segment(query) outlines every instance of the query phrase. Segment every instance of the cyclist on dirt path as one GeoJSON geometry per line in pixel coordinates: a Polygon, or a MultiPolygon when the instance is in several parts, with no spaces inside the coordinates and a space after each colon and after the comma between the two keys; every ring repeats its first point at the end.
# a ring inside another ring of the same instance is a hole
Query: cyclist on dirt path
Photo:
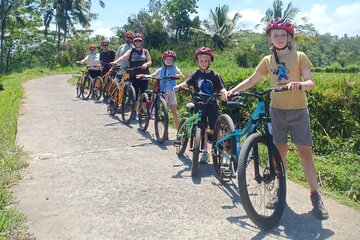
{"type": "MultiPolygon", "coordinates": [[[[150,54],[148,50],[143,47],[143,42],[144,36],[140,33],[134,33],[134,37],[133,41],[135,47],[129,50],[122,56],[110,64],[116,64],[125,60],[129,60],[129,67],[131,68],[140,67],[136,69],[129,72],[131,73],[129,78],[135,90],[136,94],[136,100],[135,109],[138,109],[138,96],[147,90],[148,86],[148,81],[142,81],[136,78],[136,75],[141,74],[149,74],[149,68],[152,63],[150,54]]],[[[136,117],[138,114],[133,115],[136,117]]]]}
{"type": "Polygon", "coordinates": [[[101,41],[101,45],[102,51],[100,54],[100,59],[102,67],[102,76],[103,76],[110,70],[111,66],[110,62],[114,61],[115,57],[115,51],[111,49],[109,49],[109,44],[110,44],[109,40],[104,39],[104,40],[101,41]]]}
{"type": "Polygon", "coordinates": [[[165,51],[162,55],[162,67],[156,70],[153,74],[147,75],[140,74],[136,78],[146,77],[157,78],[161,79],[160,82],[160,90],[165,93],[165,99],[171,110],[177,130],[178,126],[179,128],[180,120],[177,111],[177,102],[175,92],[173,88],[176,86],[176,79],[173,78],[178,78],[185,77],[181,71],[174,63],[177,57],[175,51],[165,51]]]}
{"type": "MultiPolygon", "coordinates": [[[[189,78],[185,81],[175,86],[174,89],[176,91],[181,88],[186,88],[190,86],[194,87],[194,91],[199,93],[204,96],[209,97],[218,92],[222,94],[222,100],[227,101],[227,93],[224,82],[220,75],[216,73],[210,68],[210,64],[214,61],[214,55],[211,49],[206,47],[200,47],[195,52],[195,59],[198,65],[199,69],[190,74],[189,78]]],[[[199,163],[206,163],[210,161],[211,157],[207,150],[208,132],[212,134],[218,115],[218,106],[215,100],[214,103],[210,104],[204,110],[202,114],[202,120],[206,128],[204,134],[204,145],[202,151],[203,152],[199,163]],[[211,127],[208,131],[207,126],[211,127]]]]}
{"type": "MultiPolygon", "coordinates": [[[[289,20],[282,18],[274,18],[267,26],[265,30],[269,41],[273,47],[273,54],[264,57],[257,67],[253,74],[228,92],[229,97],[237,92],[246,90],[251,87],[256,83],[264,76],[270,74],[271,87],[287,86],[289,91],[271,93],[271,99],[269,113],[272,120],[273,139],[284,162],[285,170],[287,166],[288,140],[288,134],[290,133],[292,142],[296,145],[298,153],[303,165],[305,175],[307,179],[310,189],[310,197],[313,207],[312,211],[317,219],[327,219],[329,215],[325,208],[318,191],[317,176],[314,163],[312,150],[313,142],[311,135],[309,119],[308,105],[305,91],[313,89],[315,85],[310,69],[313,65],[304,53],[293,50],[291,43],[294,37],[294,28],[289,20]]],[[[275,195],[273,200],[267,203],[266,207],[270,209],[274,208],[277,203],[275,195]]]]}
{"type": "Polygon", "coordinates": [[[95,77],[100,76],[101,76],[101,67],[99,55],[96,51],[97,49],[96,45],[90,45],[89,48],[90,54],[88,54],[85,58],[80,61],[76,61],[76,63],[81,64],[86,64],[89,68],[89,73],[91,77],[91,78],[95,79],[95,77]]]}

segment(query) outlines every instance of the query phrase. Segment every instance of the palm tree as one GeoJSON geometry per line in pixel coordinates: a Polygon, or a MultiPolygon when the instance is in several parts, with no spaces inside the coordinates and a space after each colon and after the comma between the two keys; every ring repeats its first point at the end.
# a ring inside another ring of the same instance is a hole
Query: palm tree
{"type": "Polygon", "coordinates": [[[272,8],[267,9],[267,10],[264,17],[261,19],[261,23],[268,23],[273,19],[277,17],[286,18],[290,20],[293,20],[295,17],[300,11],[300,9],[293,6],[292,2],[289,3],[284,11],[283,10],[283,5],[284,5],[282,0],[274,0],[272,8]]]}
{"type": "MultiPolygon", "coordinates": [[[[79,23],[83,27],[90,27],[90,21],[97,16],[94,14],[90,13],[91,5],[92,4],[91,0],[47,0],[43,1],[42,0],[43,14],[45,29],[44,34],[47,35],[48,29],[53,20],[55,20],[58,38],[58,49],[60,48],[60,44],[61,36],[63,36],[63,41],[66,41],[69,30],[75,23],[79,23]]],[[[100,6],[104,8],[105,4],[103,1],[99,0],[100,6]]]]}
{"type": "Polygon", "coordinates": [[[209,20],[203,20],[203,26],[206,30],[200,29],[192,29],[196,32],[199,32],[204,34],[209,37],[210,37],[216,47],[222,49],[225,47],[231,38],[235,33],[234,31],[236,27],[237,22],[241,16],[238,12],[231,18],[228,17],[229,13],[229,6],[225,4],[225,5],[221,6],[215,8],[215,12],[211,8],[209,16],[209,20]]]}

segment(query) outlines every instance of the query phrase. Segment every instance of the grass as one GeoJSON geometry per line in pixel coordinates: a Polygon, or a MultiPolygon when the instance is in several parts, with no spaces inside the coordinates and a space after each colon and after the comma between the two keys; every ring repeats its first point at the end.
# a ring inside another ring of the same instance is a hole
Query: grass
{"type": "Polygon", "coordinates": [[[22,83],[28,80],[53,74],[60,73],[66,73],[74,71],[70,69],[47,70],[41,69],[32,69],[19,73],[2,76],[0,79],[0,106],[0,239],[9,239],[10,235],[20,237],[23,226],[24,217],[9,207],[12,202],[11,190],[10,188],[13,183],[20,179],[19,170],[27,165],[23,157],[23,152],[15,144],[17,129],[17,124],[19,109],[23,93],[22,83]]]}

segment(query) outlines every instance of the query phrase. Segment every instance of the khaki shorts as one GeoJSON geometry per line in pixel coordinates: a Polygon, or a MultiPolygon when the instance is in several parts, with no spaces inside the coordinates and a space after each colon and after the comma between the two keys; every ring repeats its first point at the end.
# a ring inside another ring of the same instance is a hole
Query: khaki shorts
{"type": "Polygon", "coordinates": [[[269,112],[271,118],[271,122],[273,133],[273,140],[276,145],[287,144],[288,140],[288,135],[290,132],[291,140],[295,145],[313,146],[313,140],[311,134],[310,126],[309,115],[308,109],[301,109],[287,110],[274,108],[270,107],[269,112]]]}

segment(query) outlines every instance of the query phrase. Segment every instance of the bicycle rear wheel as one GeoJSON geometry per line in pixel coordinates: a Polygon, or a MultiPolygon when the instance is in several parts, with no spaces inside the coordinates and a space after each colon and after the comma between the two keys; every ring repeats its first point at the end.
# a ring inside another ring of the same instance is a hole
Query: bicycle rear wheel
{"type": "Polygon", "coordinates": [[[269,142],[265,136],[259,133],[254,133],[247,138],[244,143],[241,151],[238,172],[238,182],[239,192],[244,209],[251,220],[258,226],[263,229],[270,229],[277,225],[281,217],[284,210],[286,199],[286,183],[285,172],[281,158],[274,144],[269,142]],[[275,204],[274,209],[270,209],[266,208],[266,204],[275,196],[277,196],[277,204],[275,204]],[[272,158],[270,155],[270,143],[272,150],[272,158]],[[270,166],[270,160],[272,163],[270,166]]]}
{"type": "Polygon", "coordinates": [[[82,93],[83,99],[88,100],[91,94],[91,89],[92,85],[91,83],[91,79],[90,75],[85,75],[83,85],[83,89],[82,93]]]}
{"type": "Polygon", "coordinates": [[[110,95],[109,100],[108,111],[109,115],[113,116],[117,113],[118,109],[119,101],[118,102],[119,89],[117,89],[112,93],[114,94],[110,95]]]}
{"type": "Polygon", "coordinates": [[[147,93],[142,93],[139,99],[138,115],[139,127],[141,131],[146,131],[148,127],[150,118],[150,111],[148,103],[149,100],[148,95],[147,93]]]}
{"type": "Polygon", "coordinates": [[[134,117],[135,111],[135,91],[134,87],[130,84],[127,84],[125,87],[123,96],[121,109],[122,111],[122,119],[125,124],[129,124],[133,117],[134,117]]]}
{"type": "MultiPolygon", "coordinates": [[[[218,140],[231,133],[235,131],[234,124],[230,116],[226,114],[221,114],[216,122],[214,130],[212,147],[213,149],[212,153],[213,163],[217,176],[220,181],[229,181],[231,177],[234,177],[237,169],[237,162],[236,153],[234,156],[232,153],[232,147],[233,137],[227,139],[216,144],[218,140]]],[[[236,142],[235,145],[236,148],[236,142]]]]}
{"type": "Polygon", "coordinates": [[[79,98],[82,94],[82,77],[81,75],[78,79],[76,86],[76,97],[79,98]]]}
{"type": "Polygon", "coordinates": [[[94,82],[94,88],[93,88],[95,100],[99,100],[101,98],[103,90],[102,82],[101,78],[97,77],[94,82]]]}
{"type": "Polygon", "coordinates": [[[163,97],[159,97],[156,103],[155,108],[155,114],[154,125],[156,138],[158,143],[162,143],[167,140],[168,134],[168,113],[167,104],[164,98],[163,97]]]}
{"type": "Polygon", "coordinates": [[[188,129],[186,124],[185,123],[187,119],[188,118],[183,118],[180,122],[179,127],[177,131],[175,146],[176,146],[176,153],[178,156],[182,156],[184,153],[186,149],[188,141],[187,133],[188,129]]]}
{"type": "Polygon", "coordinates": [[[194,142],[192,163],[191,174],[192,177],[196,176],[197,171],[198,167],[200,151],[201,135],[201,130],[199,127],[195,127],[194,132],[194,142]]]}

